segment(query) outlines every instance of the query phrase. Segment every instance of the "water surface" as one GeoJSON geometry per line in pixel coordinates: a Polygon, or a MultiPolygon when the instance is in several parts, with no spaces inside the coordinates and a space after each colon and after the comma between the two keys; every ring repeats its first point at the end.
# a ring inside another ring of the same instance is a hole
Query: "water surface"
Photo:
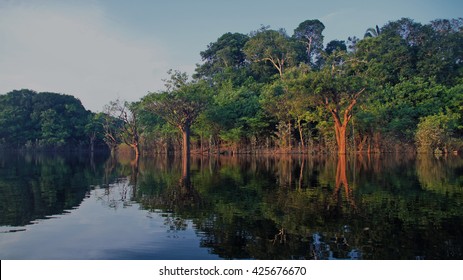
{"type": "Polygon", "coordinates": [[[463,259],[463,159],[456,156],[442,158],[386,155],[346,157],[263,156],[257,157],[194,157],[188,162],[173,158],[144,159],[136,162],[125,159],[102,158],[77,155],[2,154],[0,161],[0,259],[463,259]]]}

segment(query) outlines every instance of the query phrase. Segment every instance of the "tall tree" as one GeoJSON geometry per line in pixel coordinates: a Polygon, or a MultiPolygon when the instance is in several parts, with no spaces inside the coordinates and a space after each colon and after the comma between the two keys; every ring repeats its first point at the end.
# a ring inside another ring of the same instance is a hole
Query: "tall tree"
{"type": "Polygon", "coordinates": [[[263,28],[255,33],[244,46],[244,52],[249,60],[253,62],[268,62],[277,70],[280,77],[282,77],[286,67],[297,64],[299,55],[298,52],[297,43],[293,40],[282,30],[277,31],[263,28]]]}
{"type": "Polygon", "coordinates": [[[293,37],[300,41],[305,45],[307,57],[307,62],[310,66],[314,66],[317,61],[321,56],[321,52],[323,49],[323,37],[322,33],[325,28],[324,24],[316,19],[314,20],[307,20],[299,24],[299,25],[294,31],[293,37]]]}
{"type": "Polygon", "coordinates": [[[356,68],[358,62],[346,53],[338,52],[329,57],[325,66],[321,71],[312,74],[309,79],[309,84],[311,84],[314,101],[325,108],[325,109],[331,116],[334,123],[334,128],[338,150],[338,154],[346,154],[347,148],[347,142],[346,135],[349,122],[352,118],[353,114],[353,110],[360,96],[365,90],[364,82],[357,71],[356,68]]]}
{"type": "Polygon", "coordinates": [[[234,146],[236,149],[237,144],[245,137],[251,137],[253,133],[250,121],[256,114],[259,109],[259,98],[258,94],[247,87],[234,87],[232,81],[229,81],[216,88],[215,92],[217,92],[214,96],[210,107],[205,111],[204,116],[208,121],[208,129],[212,130],[214,136],[218,136],[223,140],[234,146]]]}
{"type": "Polygon", "coordinates": [[[416,68],[419,75],[428,79],[436,79],[437,82],[446,85],[452,85],[457,84],[462,76],[463,54],[463,18],[458,19],[446,20],[437,20],[433,21],[429,24],[423,26],[417,31],[419,38],[422,38],[416,48],[416,68]]]}
{"type": "Polygon", "coordinates": [[[231,68],[235,70],[240,67],[244,66],[246,58],[246,56],[243,51],[244,46],[249,38],[247,35],[239,33],[232,33],[228,32],[219,37],[216,42],[210,43],[205,51],[199,52],[204,63],[200,65],[197,65],[195,77],[199,78],[202,77],[211,77],[216,74],[223,72],[226,68],[231,68]]]}

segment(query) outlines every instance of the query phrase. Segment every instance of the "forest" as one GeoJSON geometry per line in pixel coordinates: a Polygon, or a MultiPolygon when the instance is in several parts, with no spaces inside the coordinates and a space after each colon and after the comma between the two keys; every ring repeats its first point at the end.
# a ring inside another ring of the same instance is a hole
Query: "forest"
{"type": "Polygon", "coordinates": [[[99,114],[86,110],[78,99],[70,95],[21,89],[0,95],[0,149],[77,149],[91,151],[106,149],[113,152],[129,147],[136,156],[172,153],[225,154],[300,153],[355,153],[415,152],[444,154],[462,152],[463,141],[463,19],[438,19],[426,24],[417,23],[408,17],[379,26],[367,28],[363,38],[349,37],[346,41],[336,40],[325,43],[323,33],[325,26],[318,20],[307,20],[299,24],[290,35],[286,30],[264,26],[248,34],[226,33],[210,44],[200,54],[202,61],[192,75],[169,69],[164,90],[151,92],[137,101],[111,100],[99,114]]]}

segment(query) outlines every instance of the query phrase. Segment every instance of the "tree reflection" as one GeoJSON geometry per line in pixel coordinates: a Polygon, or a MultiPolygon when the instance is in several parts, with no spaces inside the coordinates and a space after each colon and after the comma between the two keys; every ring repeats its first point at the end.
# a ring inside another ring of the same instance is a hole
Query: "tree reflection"
{"type": "Polygon", "coordinates": [[[100,185],[105,173],[103,166],[105,158],[95,157],[92,165],[87,155],[71,154],[43,154],[37,153],[15,154],[2,153],[0,157],[0,225],[19,226],[28,224],[37,219],[42,219],[52,215],[59,214],[78,206],[87,195],[92,185],[100,185]]]}
{"type": "Polygon", "coordinates": [[[428,155],[419,155],[416,161],[418,178],[421,185],[424,189],[435,192],[444,194],[447,193],[456,193],[463,194],[463,171],[463,159],[458,156],[450,156],[438,158],[428,155]]]}
{"type": "Polygon", "coordinates": [[[339,154],[338,157],[336,173],[336,178],[335,189],[333,195],[334,199],[339,203],[341,195],[341,187],[345,188],[344,189],[345,196],[347,201],[350,205],[351,207],[356,208],[356,205],[354,200],[352,188],[349,187],[349,184],[347,178],[347,163],[346,154],[339,154]]]}
{"type": "Polygon", "coordinates": [[[165,157],[155,161],[154,166],[152,161],[148,161],[141,165],[141,169],[137,187],[136,199],[143,207],[151,212],[160,212],[168,229],[168,233],[173,234],[178,231],[185,230],[187,226],[187,219],[195,217],[196,212],[201,211],[203,203],[201,198],[194,186],[191,180],[191,162],[189,158],[165,157]]]}
{"type": "Polygon", "coordinates": [[[442,168],[434,162],[416,161],[412,158],[403,156],[398,158],[376,157],[350,158],[340,154],[337,158],[295,157],[194,157],[189,160],[178,158],[167,158],[143,161],[139,164],[136,199],[143,207],[164,217],[168,232],[175,235],[176,231],[185,230],[190,224],[201,238],[200,246],[208,248],[211,253],[227,259],[244,258],[269,259],[349,259],[452,258],[463,255],[462,242],[457,236],[462,235],[463,211],[458,202],[461,196],[455,188],[440,192],[436,191],[436,187],[419,187],[425,184],[434,184],[431,180],[441,168],[443,173],[439,178],[450,178],[440,183],[454,182],[456,187],[461,177],[458,172],[461,166],[442,162],[442,168]],[[427,169],[434,175],[427,177],[422,173],[427,169]]]}

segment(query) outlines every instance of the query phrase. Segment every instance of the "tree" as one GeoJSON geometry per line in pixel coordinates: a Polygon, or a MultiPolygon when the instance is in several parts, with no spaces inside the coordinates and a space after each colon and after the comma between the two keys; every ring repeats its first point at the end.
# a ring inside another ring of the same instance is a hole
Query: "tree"
{"type": "Polygon", "coordinates": [[[447,154],[452,150],[456,151],[463,146],[463,142],[455,134],[458,125],[459,115],[454,113],[444,114],[441,113],[436,115],[427,116],[421,119],[417,129],[415,137],[418,151],[432,153],[442,153],[447,154]]]}
{"type": "Polygon", "coordinates": [[[66,142],[67,138],[70,136],[63,119],[56,111],[51,109],[40,112],[41,141],[40,144],[49,147],[58,147],[63,146],[66,142]]]}
{"type": "Polygon", "coordinates": [[[122,142],[131,147],[135,153],[136,160],[139,158],[140,152],[140,129],[138,121],[139,102],[132,103],[126,102],[128,101],[123,102],[119,100],[110,102],[106,110],[109,114],[111,116],[118,120],[120,124],[118,128],[118,138],[122,140],[122,142]]]}
{"type": "Polygon", "coordinates": [[[104,115],[103,113],[93,113],[89,115],[87,123],[85,126],[85,131],[89,141],[90,147],[90,152],[93,154],[95,150],[95,144],[99,144],[98,143],[103,141],[104,133],[103,127],[104,115]]]}
{"type": "Polygon", "coordinates": [[[106,144],[110,150],[112,156],[116,156],[116,152],[121,141],[119,132],[122,125],[119,119],[113,116],[114,112],[110,105],[105,105],[102,117],[102,123],[104,134],[103,139],[106,144]]]}
{"type": "Polygon", "coordinates": [[[324,107],[326,111],[330,114],[334,123],[334,128],[337,146],[338,146],[338,154],[346,154],[346,137],[347,127],[353,115],[353,110],[360,96],[365,90],[364,82],[360,76],[356,71],[357,61],[354,57],[350,56],[346,53],[338,52],[329,57],[326,65],[321,71],[314,73],[309,77],[309,81],[315,102],[324,107]]]}
{"type": "Polygon", "coordinates": [[[362,40],[357,43],[355,47],[355,55],[357,59],[368,62],[365,66],[365,73],[368,77],[370,79],[379,85],[394,85],[398,83],[403,79],[408,79],[416,75],[416,68],[414,55],[412,50],[408,44],[397,33],[384,32],[382,36],[362,40]]]}
{"type": "Polygon", "coordinates": [[[278,142],[278,146],[283,149],[290,148],[291,146],[291,139],[292,129],[291,120],[292,120],[289,109],[289,101],[288,103],[289,94],[286,85],[282,79],[278,79],[273,82],[266,85],[263,89],[260,100],[261,105],[267,114],[274,118],[274,122],[276,123],[275,129],[276,128],[275,134],[277,137],[278,142]]]}
{"type": "Polygon", "coordinates": [[[433,21],[429,24],[423,26],[415,32],[419,38],[416,53],[416,67],[419,76],[430,79],[434,79],[439,83],[446,85],[453,85],[459,83],[458,78],[462,76],[463,42],[463,18],[458,19],[446,20],[437,20],[433,21]]]}
{"type": "Polygon", "coordinates": [[[252,122],[258,111],[260,106],[258,93],[252,90],[247,86],[235,87],[230,80],[214,87],[216,93],[212,99],[211,106],[203,113],[203,127],[206,122],[211,135],[231,144],[236,149],[238,143],[254,136],[257,138],[252,122]]]}
{"type": "Polygon", "coordinates": [[[31,119],[31,113],[33,110],[33,98],[37,93],[30,90],[16,90],[0,96],[0,143],[6,146],[19,148],[29,142],[35,142],[35,140],[39,138],[38,122],[31,119]]]}
{"type": "Polygon", "coordinates": [[[288,37],[284,30],[278,30],[280,31],[265,29],[265,28],[256,32],[247,42],[244,47],[244,52],[246,55],[247,59],[253,62],[270,62],[273,67],[277,70],[280,77],[283,77],[284,69],[289,66],[296,65],[298,60],[297,42],[288,37]]]}
{"type": "Polygon", "coordinates": [[[323,49],[323,37],[322,33],[325,27],[321,21],[317,20],[307,20],[299,24],[299,25],[294,31],[293,37],[300,41],[305,45],[308,65],[313,66],[321,56],[321,52],[323,49]]]}
{"type": "Polygon", "coordinates": [[[308,122],[311,116],[309,111],[310,105],[310,101],[305,83],[310,72],[307,64],[303,64],[299,67],[293,67],[287,70],[282,79],[276,80],[272,83],[270,83],[264,87],[261,97],[261,103],[264,110],[278,122],[276,134],[281,148],[291,148],[293,125],[297,128],[301,145],[305,148],[303,128],[303,122],[308,122]]]}
{"type": "Polygon", "coordinates": [[[216,74],[224,71],[228,68],[236,69],[241,67],[245,64],[246,56],[243,51],[244,46],[249,38],[248,36],[240,33],[232,33],[228,32],[219,37],[216,42],[210,43],[205,51],[200,52],[201,57],[204,62],[202,65],[197,65],[195,77],[197,78],[206,77],[211,77],[216,74]]]}
{"type": "Polygon", "coordinates": [[[286,86],[289,94],[288,96],[287,105],[288,113],[294,121],[299,135],[300,143],[303,149],[305,148],[304,126],[303,123],[307,124],[315,120],[315,116],[314,111],[316,110],[314,104],[312,104],[306,87],[304,84],[307,79],[310,72],[307,65],[303,65],[296,68],[292,68],[285,79],[286,86]]]}
{"type": "Polygon", "coordinates": [[[347,47],[344,41],[336,40],[331,40],[327,45],[325,49],[325,51],[327,55],[331,55],[334,51],[342,51],[346,52],[347,51],[347,47]]]}
{"type": "Polygon", "coordinates": [[[419,45],[424,38],[419,34],[421,33],[422,25],[413,21],[412,19],[408,18],[402,18],[396,21],[392,21],[388,23],[380,29],[381,34],[386,34],[386,37],[391,37],[398,36],[409,46],[415,46],[419,45]]]}
{"type": "Polygon", "coordinates": [[[377,24],[375,28],[368,28],[366,31],[364,35],[364,38],[378,37],[381,33],[380,29],[379,28],[377,24]]]}
{"type": "Polygon", "coordinates": [[[209,101],[208,91],[209,91],[208,85],[203,81],[199,80],[189,82],[187,74],[176,71],[170,72],[171,76],[170,80],[167,80],[166,86],[167,90],[163,92],[151,93],[145,97],[143,101],[145,108],[160,116],[173,126],[178,128],[182,135],[183,158],[189,157],[190,153],[190,142],[191,126],[196,120],[200,114],[206,107],[209,101]]]}

